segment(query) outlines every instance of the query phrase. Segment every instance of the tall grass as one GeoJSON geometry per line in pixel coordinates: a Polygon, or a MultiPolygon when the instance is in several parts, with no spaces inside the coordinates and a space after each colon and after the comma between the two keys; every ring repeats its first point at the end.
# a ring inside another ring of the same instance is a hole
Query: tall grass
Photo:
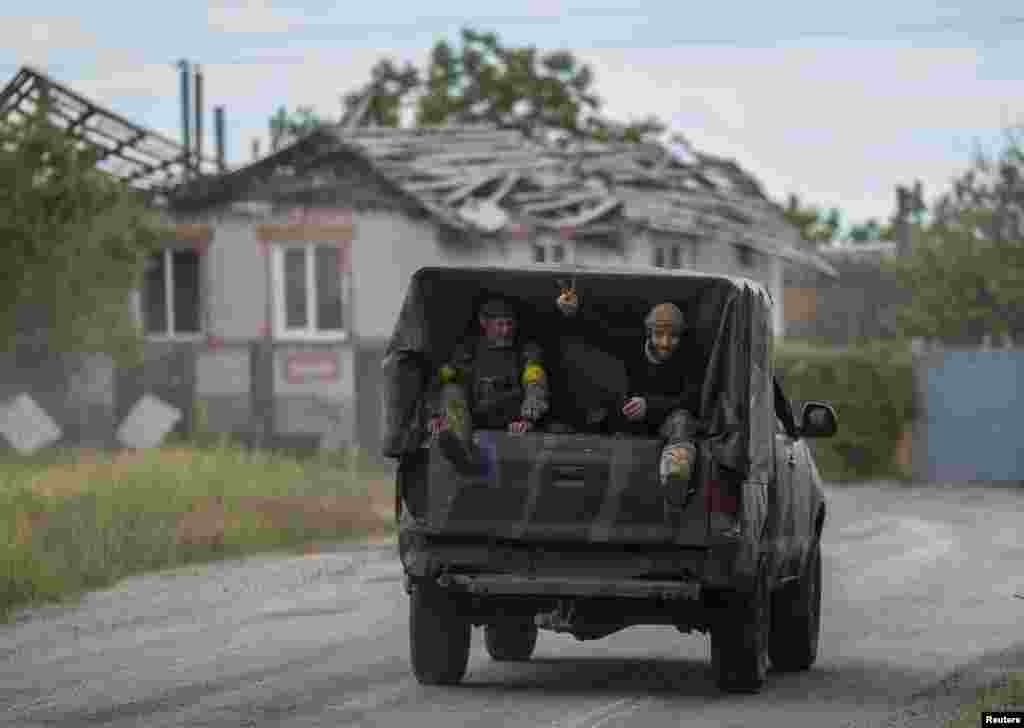
{"type": "Polygon", "coordinates": [[[293,550],[318,541],[345,540],[372,532],[386,533],[391,526],[386,510],[392,488],[385,473],[352,453],[302,459],[224,445],[203,448],[175,446],[140,452],[51,452],[30,458],[7,456],[0,459],[0,618],[7,619],[17,607],[74,597],[87,590],[108,586],[130,574],[268,550],[293,550]]]}

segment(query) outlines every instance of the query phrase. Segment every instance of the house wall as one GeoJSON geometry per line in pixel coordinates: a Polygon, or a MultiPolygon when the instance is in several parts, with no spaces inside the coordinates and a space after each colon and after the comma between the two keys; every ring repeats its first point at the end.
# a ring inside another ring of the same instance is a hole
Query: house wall
{"type": "Polygon", "coordinates": [[[210,289],[207,304],[209,312],[210,334],[225,339],[254,339],[262,335],[268,292],[266,282],[266,260],[261,248],[253,220],[226,217],[215,223],[213,241],[205,257],[209,272],[210,289]]]}
{"type": "Polygon", "coordinates": [[[274,408],[275,431],[288,435],[325,435],[340,443],[352,442],[356,429],[354,348],[346,345],[280,344],[274,347],[273,368],[274,408]]]}
{"type": "Polygon", "coordinates": [[[834,345],[846,345],[865,338],[890,338],[899,335],[897,312],[900,306],[909,302],[911,294],[901,287],[893,275],[883,270],[880,263],[831,260],[839,275],[838,279],[787,273],[785,295],[792,305],[787,310],[786,329],[791,336],[815,339],[834,345]]]}
{"type": "MultiPolygon", "coordinates": [[[[385,210],[356,212],[354,216],[355,228],[352,249],[354,325],[354,334],[362,345],[377,345],[389,339],[401,308],[408,283],[413,273],[421,267],[443,264],[436,224],[429,220],[414,220],[402,214],[385,210]]],[[[465,255],[467,262],[484,257],[467,251],[465,255]]]]}
{"type": "MultiPolygon", "coordinates": [[[[248,437],[270,434],[279,442],[300,441],[313,445],[325,434],[340,441],[351,441],[355,430],[354,348],[350,340],[331,342],[275,341],[270,337],[273,321],[269,257],[273,243],[268,244],[261,226],[291,224],[293,209],[285,208],[272,212],[270,205],[242,203],[187,220],[193,225],[208,225],[211,234],[201,256],[203,331],[201,337],[148,338],[145,358],[155,363],[178,351],[187,350],[194,359],[194,397],[202,428],[215,433],[232,433],[248,437]],[[331,358],[333,374],[325,374],[322,363],[302,361],[310,350],[331,358]],[[297,354],[299,360],[289,380],[289,363],[297,354]]],[[[168,240],[167,247],[181,247],[182,241],[168,240]]],[[[350,330],[354,324],[351,309],[347,315],[350,330]]],[[[348,215],[348,209],[338,209],[338,215],[348,215]]]]}
{"type": "Polygon", "coordinates": [[[655,247],[680,244],[682,268],[701,272],[743,277],[751,279],[763,285],[773,298],[773,326],[775,335],[781,337],[786,329],[783,277],[784,266],[782,259],[752,249],[745,263],[739,246],[719,240],[712,240],[643,229],[627,237],[623,257],[627,263],[637,265],[653,265],[655,247]]]}
{"type": "Polygon", "coordinates": [[[246,343],[228,345],[212,350],[205,347],[197,350],[196,375],[196,391],[197,403],[203,415],[203,427],[214,433],[255,432],[259,427],[255,421],[252,400],[252,389],[254,385],[250,346],[246,343]]]}

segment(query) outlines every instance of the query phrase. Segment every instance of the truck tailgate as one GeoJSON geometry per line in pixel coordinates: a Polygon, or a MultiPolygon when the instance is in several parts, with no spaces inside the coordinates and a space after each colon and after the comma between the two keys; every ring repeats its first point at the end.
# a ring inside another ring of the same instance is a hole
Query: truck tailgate
{"type": "Polygon", "coordinates": [[[700,547],[707,544],[707,513],[702,492],[696,493],[670,528],[666,520],[663,491],[656,475],[661,443],[652,439],[536,433],[517,435],[493,431],[477,432],[479,447],[488,464],[487,473],[479,477],[459,476],[433,445],[427,470],[426,527],[434,533],[456,536],[472,536],[539,541],[614,543],[672,543],[700,547]]]}

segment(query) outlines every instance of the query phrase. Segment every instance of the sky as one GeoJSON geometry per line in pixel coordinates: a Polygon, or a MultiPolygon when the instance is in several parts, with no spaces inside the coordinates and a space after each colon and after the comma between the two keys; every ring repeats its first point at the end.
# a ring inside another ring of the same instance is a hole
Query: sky
{"type": "MultiPolygon", "coordinates": [[[[1024,9],[1012,1],[945,2],[863,0],[830,7],[820,1],[687,3],[519,0],[500,11],[481,13],[484,2],[435,0],[425,11],[416,2],[339,3],[320,0],[135,3],[95,0],[84,14],[77,0],[41,0],[0,11],[0,79],[10,79],[22,65],[33,65],[82,94],[138,123],[180,140],[179,58],[203,66],[205,104],[226,106],[228,163],[250,162],[253,137],[268,149],[267,119],[277,107],[311,106],[322,116],[338,117],[341,95],[365,84],[372,66],[383,55],[424,68],[430,47],[442,37],[455,41],[462,26],[495,31],[506,45],[569,49],[595,70],[595,87],[607,116],[624,121],[655,113],[701,151],[733,159],[760,181],[767,194],[782,202],[793,192],[809,203],[842,209],[846,223],[889,218],[895,205],[895,185],[921,180],[929,199],[948,189],[950,180],[969,166],[975,146],[996,150],[1007,127],[1024,123],[1024,9]]],[[[213,151],[212,112],[206,117],[204,149],[213,151]]]]}

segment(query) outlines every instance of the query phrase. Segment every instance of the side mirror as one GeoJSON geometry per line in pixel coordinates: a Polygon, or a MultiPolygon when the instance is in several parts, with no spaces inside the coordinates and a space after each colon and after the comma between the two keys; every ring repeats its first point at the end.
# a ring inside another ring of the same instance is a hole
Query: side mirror
{"type": "Polygon", "coordinates": [[[831,406],[825,403],[812,401],[804,404],[802,412],[800,431],[800,436],[812,438],[823,438],[835,436],[838,429],[837,417],[831,406]]]}

